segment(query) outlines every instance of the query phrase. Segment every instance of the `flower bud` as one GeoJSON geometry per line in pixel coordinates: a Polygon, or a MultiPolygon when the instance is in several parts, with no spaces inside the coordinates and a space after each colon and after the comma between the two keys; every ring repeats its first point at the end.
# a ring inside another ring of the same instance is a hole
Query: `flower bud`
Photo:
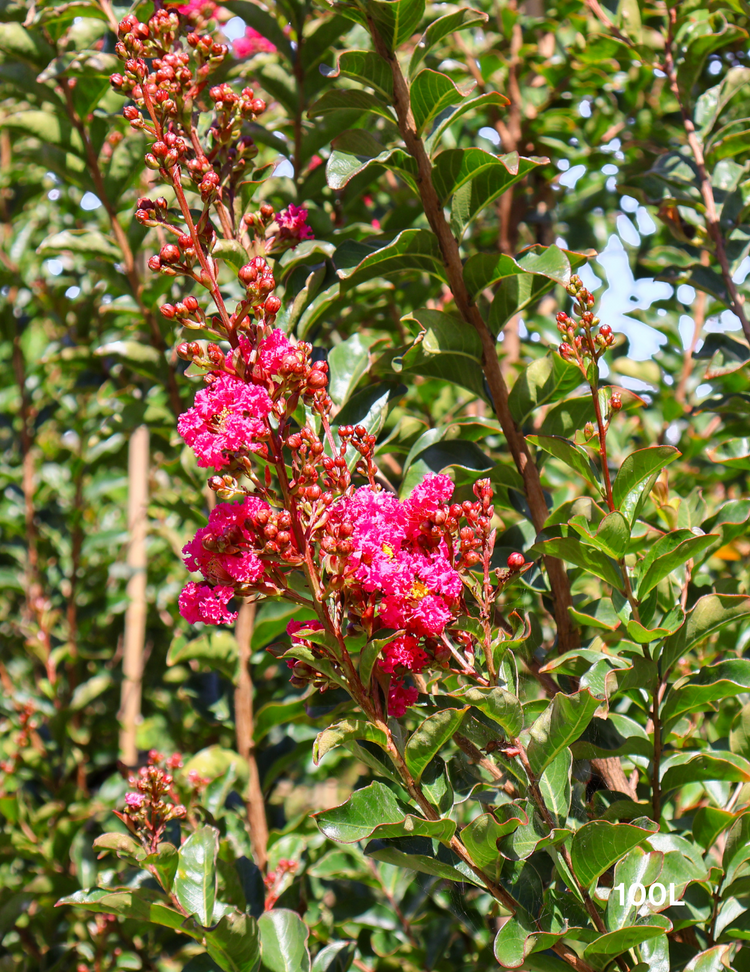
{"type": "Polygon", "coordinates": [[[526,562],[523,553],[515,552],[509,555],[507,559],[507,565],[509,569],[516,571],[522,568],[526,562]]]}
{"type": "Polygon", "coordinates": [[[621,396],[619,392],[614,392],[611,397],[610,402],[610,407],[613,412],[619,412],[622,408],[622,400],[621,396]]]}
{"type": "Polygon", "coordinates": [[[264,306],[265,313],[272,316],[277,314],[281,307],[281,300],[277,297],[272,295],[267,297],[264,306]]]}
{"type": "Polygon", "coordinates": [[[164,244],[161,248],[159,255],[162,262],[168,264],[176,263],[180,260],[181,254],[179,248],[173,244],[164,244]]]}
{"type": "Polygon", "coordinates": [[[167,303],[160,306],[160,311],[163,316],[168,319],[173,319],[176,314],[176,309],[174,305],[167,303]]]}

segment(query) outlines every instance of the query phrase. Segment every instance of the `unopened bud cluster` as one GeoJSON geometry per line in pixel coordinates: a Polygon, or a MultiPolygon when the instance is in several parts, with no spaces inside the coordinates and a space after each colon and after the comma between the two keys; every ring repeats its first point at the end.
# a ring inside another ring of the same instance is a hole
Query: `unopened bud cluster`
{"type": "Polygon", "coordinates": [[[166,769],[162,769],[160,765],[164,760],[163,755],[153,750],[149,754],[149,763],[145,766],[141,767],[137,775],[132,775],[128,781],[131,791],[125,795],[125,811],[117,813],[133,833],[139,837],[149,851],[153,851],[157,847],[167,825],[172,820],[185,818],[187,811],[183,805],[172,803],[174,780],[168,770],[180,768],[183,764],[179,754],[166,760],[166,769]]]}
{"type": "Polygon", "coordinates": [[[595,302],[593,295],[585,288],[579,276],[573,275],[566,289],[575,301],[573,317],[561,310],[556,316],[557,329],[568,339],[559,345],[559,353],[564,359],[577,361],[582,367],[587,359],[598,360],[614,343],[615,339],[611,327],[601,322],[591,309],[595,302]]]}

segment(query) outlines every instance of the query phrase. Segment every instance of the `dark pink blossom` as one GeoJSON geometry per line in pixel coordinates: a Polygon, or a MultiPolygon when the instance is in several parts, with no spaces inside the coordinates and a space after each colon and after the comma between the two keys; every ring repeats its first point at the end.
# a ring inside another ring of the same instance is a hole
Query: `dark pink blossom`
{"type": "Polygon", "coordinates": [[[300,242],[307,239],[312,239],[314,235],[312,230],[307,223],[308,210],[291,203],[286,209],[277,213],[275,217],[276,222],[279,227],[279,232],[277,237],[280,241],[293,242],[292,249],[300,242]]]}
{"type": "Polygon", "coordinates": [[[420,647],[418,638],[412,635],[405,634],[398,637],[383,648],[383,656],[379,663],[380,668],[384,671],[392,674],[397,668],[402,667],[416,673],[421,673],[429,660],[427,653],[420,647]]]}
{"type": "Polygon", "coordinates": [[[236,57],[242,59],[258,53],[266,52],[271,53],[276,51],[276,46],[252,27],[247,26],[244,37],[235,40],[233,43],[234,52],[236,57]]]}
{"type": "Polygon", "coordinates": [[[146,799],[145,794],[138,792],[128,792],[125,796],[125,804],[128,809],[138,809],[142,806],[146,799]]]}
{"type": "Polygon", "coordinates": [[[256,439],[262,438],[267,431],[264,421],[271,411],[272,403],[265,389],[225,374],[211,375],[211,384],[197,392],[194,406],[180,416],[178,420],[178,431],[188,445],[192,447],[197,457],[199,466],[220,469],[230,464],[227,453],[238,451],[243,452],[257,448],[256,439]]]}
{"type": "Polygon", "coordinates": [[[270,510],[268,504],[254,496],[244,498],[242,503],[220,503],[210,512],[208,524],[198,530],[195,536],[183,549],[185,563],[189,570],[201,572],[207,581],[217,585],[256,584],[262,577],[266,567],[253,549],[258,538],[249,524],[261,509],[270,510]]]}
{"type": "Polygon", "coordinates": [[[388,715],[398,718],[404,715],[408,707],[416,703],[419,694],[416,688],[405,685],[403,679],[396,678],[392,678],[389,688],[388,697],[388,715]]]}
{"type": "Polygon", "coordinates": [[[234,595],[234,588],[227,586],[212,587],[206,584],[197,584],[190,581],[183,589],[179,598],[179,606],[181,615],[190,623],[226,624],[234,622],[237,618],[237,612],[229,612],[226,607],[228,602],[234,595]]]}

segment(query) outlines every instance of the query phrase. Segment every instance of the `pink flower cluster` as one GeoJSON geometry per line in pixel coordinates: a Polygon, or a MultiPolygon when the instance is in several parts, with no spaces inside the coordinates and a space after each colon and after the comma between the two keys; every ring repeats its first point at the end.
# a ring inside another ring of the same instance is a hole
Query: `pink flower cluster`
{"type": "MultiPolygon", "coordinates": [[[[417,700],[417,690],[404,682],[405,673],[420,674],[430,661],[423,638],[438,638],[455,616],[462,590],[461,576],[451,563],[449,551],[442,539],[433,545],[421,527],[449,501],[453,491],[452,481],[446,475],[426,478],[403,503],[393,493],[362,487],[332,507],[328,521],[333,526],[345,524],[352,551],[346,558],[343,575],[345,586],[361,605],[378,604],[378,626],[404,631],[385,647],[379,665],[383,672],[391,675],[388,700],[389,714],[399,716],[417,700]]],[[[293,640],[302,625],[292,621],[287,629],[293,640]]]]}
{"type": "Polygon", "coordinates": [[[244,381],[227,374],[212,374],[206,378],[211,381],[208,387],[197,392],[194,406],[178,418],[178,431],[188,445],[192,447],[198,459],[198,466],[220,469],[229,464],[226,452],[252,450],[257,447],[256,439],[263,438],[268,432],[264,421],[271,411],[272,402],[265,388],[244,381]]]}
{"type": "Polygon", "coordinates": [[[221,469],[229,465],[232,452],[244,454],[258,450],[260,440],[267,438],[269,429],[266,421],[273,407],[273,398],[277,393],[281,381],[273,380],[281,371],[285,361],[292,365],[305,360],[304,348],[292,345],[282,330],[276,329],[255,348],[246,335],[240,334],[238,356],[245,367],[245,379],[223,372],[215,372],[206,376],[207,387],[197,392],[194,405],[178,418],[178,432],[195,453],[200,467],[221,469]]]}
{"type": "Polygon", "coordinates": [[[211,0],[189,0],[189,2],[177,8],[181,14],[189,16],[194,13],[199,13],[208,18],[213,17],[217,8],[217,4],[211,0]]]}
{"type": "Polygon", "coordinates": [[[239,38],[233,42],[234,53],[237,58],[242,59],[258,53],[272,53],[276,51],[275,45],[253,28],[247,25],[244,37],[239,38]]]}
{"type": "Polygon", "coordinates": [[[199,529],[193,539],[183,549],[185,563],[190,571],[200,571],[209,584],[189,582],[180,594],[179,605],[181,613],[190,623],[201,622],[215,624],[230,623],[236,619],[237,613],[228,611],[226,605],[235,594],[235,585],[259,584],[265,572],[265,566],[254,549],[262,543],[253,527],[258,512],[271,510],[267,503],[250,495],[241,503],[221,503],[211,511],[207,526],[199,529]]]}
{"type": "Polygon", "coordinates": [[[275,220],[279,228],[277,239],[286,243],[293,242],[292,250],[300,242],[314,237],[314,233],[307,223],[308,210],[291,203],[286,209],[276,213],[275,220]]]}

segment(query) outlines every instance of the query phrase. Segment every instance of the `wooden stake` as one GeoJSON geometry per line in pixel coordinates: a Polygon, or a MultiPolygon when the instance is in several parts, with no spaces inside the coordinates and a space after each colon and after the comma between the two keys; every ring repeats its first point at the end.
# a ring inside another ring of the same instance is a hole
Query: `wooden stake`
{"type": "Polygon", "coordinates": [[[137,726],[140,721],[144,648],[147,610],[146,595],[147,569],[146,547],[149,462],[149,431],[145,425],[139,427],[132,433],[129,444],[128,469],[128,520],[129,542],[127,560],[130,576],[127,587],[128,605],[125,616],[123,663],[123,676],[120,713],[120,758],[128,767],[136,767],[138,759],[136,740],[137,726]]]}

